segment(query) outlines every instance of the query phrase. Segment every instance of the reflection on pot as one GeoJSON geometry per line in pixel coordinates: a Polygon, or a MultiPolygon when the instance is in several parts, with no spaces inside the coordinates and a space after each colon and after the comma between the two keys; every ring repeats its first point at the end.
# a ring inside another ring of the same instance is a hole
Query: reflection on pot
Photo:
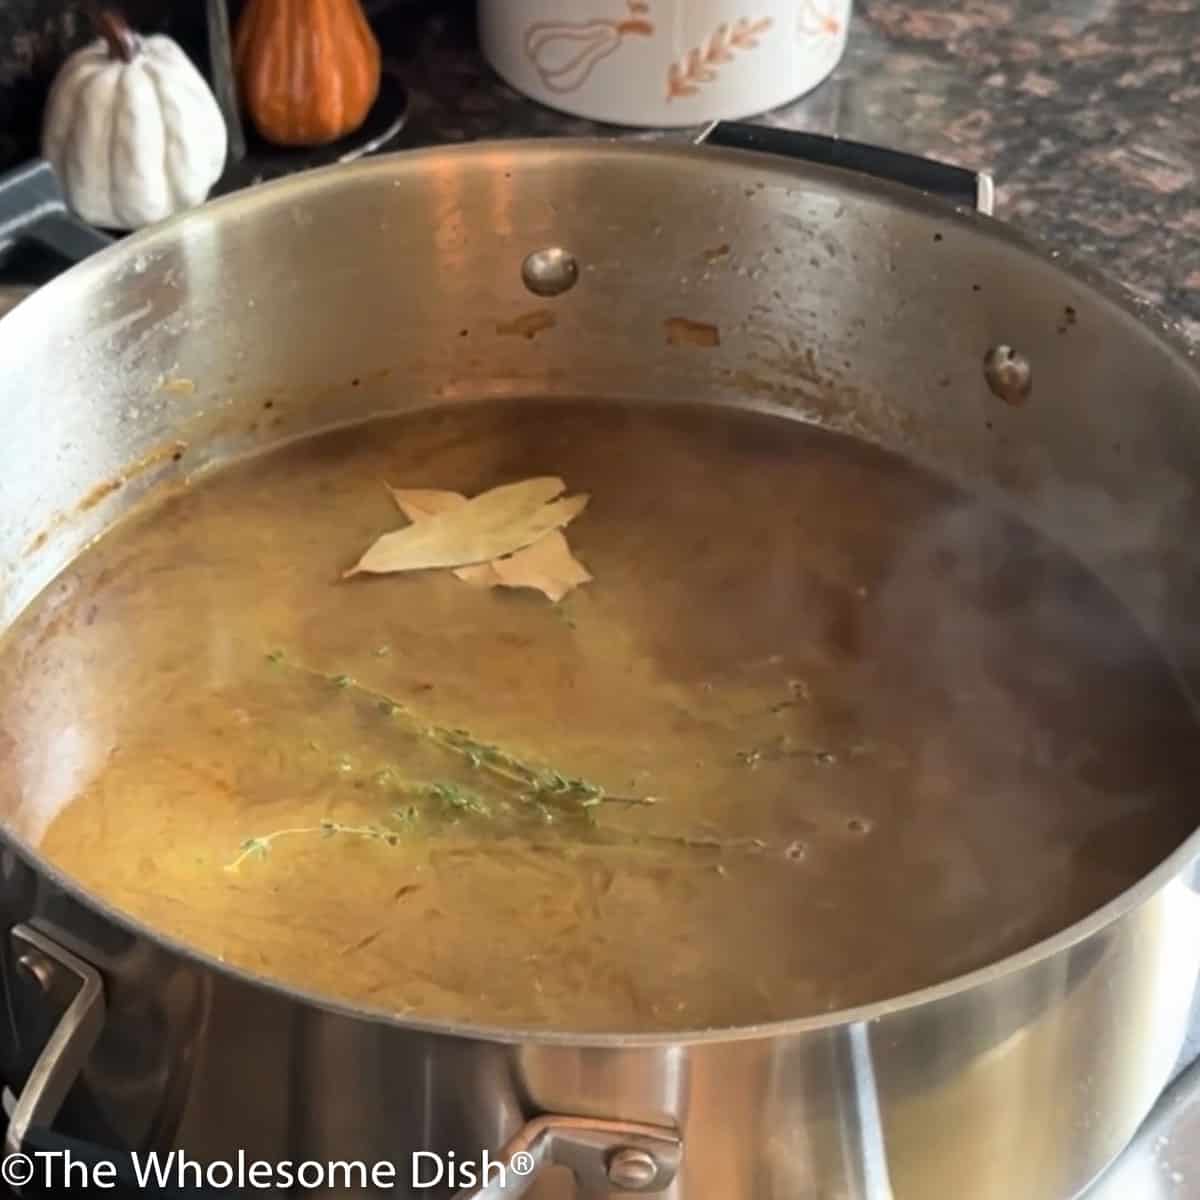
{"type": "Polygon", "coordinates": [[[525,53],[547,89],[556,93],[565,94],[575,91],[587,81],[596,65],[614,53],[629,35],[648,36],[654,34],[654,26],[646,17],[650,5],[638,0],[628,0],[629,16],[623,19],[598,19],[581,22],[539,22],[530,27],[525,36],[525,53]]]}
{"type": "Polygon", "coordinates": [[[700,85],[715,80],[718,66],[732,61],[735,51],[748,51],[757,48],[759,36],[772,26],[772,19],[768,17],[755,20],[742,17],[731,25],[723,24],[700,46],[690,50],[683,58],[669,65],[667,76],[667,100],[696,94],[700,85]]]}

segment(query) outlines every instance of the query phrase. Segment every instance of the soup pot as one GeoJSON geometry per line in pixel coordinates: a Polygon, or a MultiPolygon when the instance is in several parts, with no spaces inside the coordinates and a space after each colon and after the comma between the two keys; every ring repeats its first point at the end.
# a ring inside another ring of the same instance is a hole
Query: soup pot
{"type": "MultiPolygon", "coordinates": [[[[26,300],[0,322],[5,437],[0,449],[0,626],[7,626],[96,537],[136,505],[227,459],[328,426],[414,406],[524,397],[694,398],[694,403],[759,409],[843,431],[917,459],[1014,511],[1096,571],[1161,648],[1190,696],[1200,681],[1200,372],[1190,350],[1153,313],[1133,306],[1097,276],[981,214],[989,193],[973,176],[837,143],[720,126],[705,147],[561,141],[427,149],[315,172],[222,199],[96,254],[26,300]]],[[[565,1168],[586,1196],[652,1191],[680,1200],[958,1200],[1068,1200],[1125,1147],[1169,1078],[1184,1039],[1200,969],[1199,834],[1116,901],[1046,942],[959,979],[868,1007],[772,1025],[666,1034],[578,1035],[404,1020],[256,979],[123,916],[38,856],[47,800],[9,788],[0,802],[3,934],[10,1153],[48,1145],[67,1134],[124,1151],[179,1147],[198,1161],[359,1160],[396,1166],[393,1194],[548,1195],[565,1168]],[[436,1189],[411,1178],[416,1151],[478,1163],[484,1150],[513,1169],[483,1186],[445,1171],[436,1189]]]]}

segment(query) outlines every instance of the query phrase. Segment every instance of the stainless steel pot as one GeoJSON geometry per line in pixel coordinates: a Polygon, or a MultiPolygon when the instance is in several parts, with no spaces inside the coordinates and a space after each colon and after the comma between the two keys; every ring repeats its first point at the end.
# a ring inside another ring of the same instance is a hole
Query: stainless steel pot
{"type": "MultiPolygon", "coordinates": [[[[844,169],[725,149],[558,142],[421,151],[306,175],[222,200],[101,253],[34,295],[0,323],[5,438],[0,446],[0,626],[8,624],[88,542],[140,500],[222,460],[330,424],[425,404],[520,396],[694,397],[696,403],[758,407],[843,430],[913,455],[1014,509],[1098,570],[1158,642],[1192,692],[1200,681],[1200,368],[1153,315],[1132,308],[1099,280],[972,211],[844,169]],[[667,337],[681,319],[718,331],[692,340],[667,337]]],[[[415,1150],[453,1151],[468,1161],[504,1145],[571,1166],[590,1194],[642,1189],[684,1200],[1008,1200],[1069,1200],[1120,1152],[1165,1085],[1182,1044],[1200,970],[1199,834],[1118,901],[1048,943],[949,984],[859,1010],[771,1026],[673,1036],[572,1036],[406,1022],[262,983],[125,920],[41,861],[32,845],[46,816],[34,795],[9,797],[0,872],[16,1069],[25,1081],[8,1130],[9,1149],[34,1141],[71,1087],[78,1129],[124,1147],[179,1146],[198,1158],[394,1162],[402,1195],[415,1150]]]]}

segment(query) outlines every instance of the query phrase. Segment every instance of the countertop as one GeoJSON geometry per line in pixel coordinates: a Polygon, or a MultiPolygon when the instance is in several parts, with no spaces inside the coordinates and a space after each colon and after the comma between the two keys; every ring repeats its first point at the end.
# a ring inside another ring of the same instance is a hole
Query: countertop
{"type": "MultiPolygon", "coordinates": [[[[921,6],[886,0],[859,0],[846,55],[834,76],[802,100],[760,118],[765,123],[842,135],[993,172],[997,186],[996,216],[1080,255],[1162,311],[1200,342],[1200,6],[1193,0],[936,0],[921,6]]],[[[411,90],[411,117],[401,145],[491,137],[620,134],[620,130],[564,117],[522,99],[497,80],[476,51],[471,4],[451,4],[434,14],[405,7],[372,16],[387,53],[387,68],[411,90]]]]}

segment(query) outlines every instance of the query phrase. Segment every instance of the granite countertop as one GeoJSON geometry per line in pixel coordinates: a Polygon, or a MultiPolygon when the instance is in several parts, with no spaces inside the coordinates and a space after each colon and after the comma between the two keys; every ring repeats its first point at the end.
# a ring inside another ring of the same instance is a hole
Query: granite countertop
{"type": "MultiPolygon", "coordinates": [[[[1200,6],[1189,0],[937,0],[919,6],[893,0],[859,0],[846,55],[834,76],[797,103],[760,118],[765,122],[881,144],[992,172],[997,184],[996,216],[1082,256],[1176,321],[1190,337],[1200,342],[1200,6]]],[[[522,99],[497,80],[477,54],[469,4],[432,14],[410,9],[384,11],[373,18],[388,55],[388,69],[411,89],[411,118],[402,145],[492,137],[613,134],[614,129],[559,115],[522,99]]]]}

